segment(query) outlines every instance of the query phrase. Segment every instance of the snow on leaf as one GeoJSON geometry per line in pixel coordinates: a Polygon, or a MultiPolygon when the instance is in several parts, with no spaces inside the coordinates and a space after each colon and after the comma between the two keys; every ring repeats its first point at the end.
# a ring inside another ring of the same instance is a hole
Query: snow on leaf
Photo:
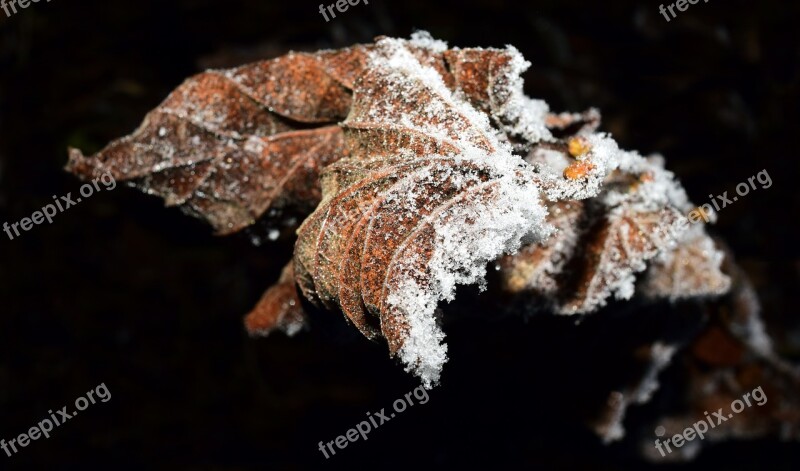
{"type": "Polygon", "coordinates": [[[396,355],[429,386],[437,382],[447,354],[442,335],[433,314],[440,300],[452,300],[457,285],[476,283],[484,278],[486,263],[504,252],[516,250],[523,238],[537,241],[550,233],[532,169],[494,136],[488,117],[451,92],[435,69],[422,65],[401,41],[384,38],[372,54],[371,69],[356,81],[352,110],[343,125],[353,157],[336,162],[323,177],[326,193],[323,202],[299,229],[295,255],[298,283],[306,297],[321,306],[339,308],[369,337],[377,324],[392,354],[396,355]]]}
{"type": "Polygon", "coordinates": [[[506,293],[518,293],[525,292],[529,297],[543,300],[548,299],[553,300],[561,290],[557,276],[561,274],[570,258],[570,254],[574,253],[582,232],[580,225],[584,212],[584,203],[580,201],[564,201],[548,204],[547,222],[556,227],[556,233],[546,240],[525,246],[516,254],[504,256],[498,263],[502,288],[506,293]]]}
{"type": "Polygon", "coordinates": [[[727,292],[730,280],[720,271],[720,258],[701,226],[688,230],[679,223],[691,206],[683,189],[658,156],[647,158],[620,149],[610,135],[598,132],[599,111],[552,114],[545,102],[524,96],[521,74],[530,65],[516,49],[452,49],[421,31],[408,40],[379,37],[375,43],[313,54],[295,53],[229,70],[208,71],[189,79],[148,115],[134,133],[113,142],[92,157],[71,148],[68,170],[85,179],[108,173],[209,222],[221,235],[235,232],[261,219],[308,215],[300,227],[292,261],[245,322],[251,334],[265,335],[277,328],[291,334],[306,324],[299,296],[320,308],[339,311],[368,338],[386,340],[391,354],[400,358],[428,387],[438,382],[448,352],[435,313],[440,302],[453,300],[457,285],[483,283],[488,262],[496,259],[504,292],[561,314],[589,313],[606,304],[611,296],[626,300],[634,293],[636,275],[652,265],[638,288],[648,296],[675,299],[727,292]]]}
{"type": "Polygon", "coordinates": [[[702,231],[702,226],[693,226],[682,239],[680,244],[674,248],[661,254],[649,268],[639,288],[643,295],[649,298],[665,298],[675,301],[680,299],[722,295],[730,290],[731,279],[721,271],[723,253],[715,247],[713,240],[702,231]]]}
{"type": "MultiPolygon", "coordinates": [[[[532,307],[546,302],[556,313],[575,314],[592,312],[605,305],[610,297],[627,299],[633,296],[637,274],[644,271],[652,259],[653,266],[642,289],[656,297],[668,291],[671,298],[724,294],[729,286],[727,277],[719,271],[721,258],[700,226],[690,229],[684,213],[691,206],[684,191],[658,158],[645,159],[636,153],[623,151],[607,136],[590,132],[582,125],[574,135],[564,135],[560,140],[534,145],[527,159],[540,173],[546,194],[551,200],[548,221],[559,229],[552,239],[523,247],[519,252],[499,260],[501,287],[507,293],[528,295],[532,307]],[[593,154],[602,156],[599,162],[614,171],[601,180],[599,176],[584,178],[584,187],[571,190],[557,177],[572,165],[586,162],[593,154]],[[582,202],[570,201],[596,185],[602,188],[599,194],[582,202]],[[690,255],[696,257],[689,264],[685,258],[690,255]],[[672,262],[680,257],[680,265],[672,262]],[[702,268],[703,275],[695,274],[702,268]]],[[[561,119],[566,129],[572,125],[566,121],[580,118],[567,116],[561,119]]]]}
{"type": "Polygon", "coordinates": [[[591,312],[604,305],[611,294],[620,299],[629,299],[633,294],[636,273],[643,271],[646,267],[645,262],[659,253],[665,241],[653,237],[656,228],[669,225],[680,217],[680,213],[671,208],[648,212],[639,212],[623,206],[612,210],[592,228],[584,242],[583,252],[579,254],[579,261],[576,272],[581,274],[573,280],[577,282],[575,285],[565,284],[563,293],[571,293],[558,310],[562,313],[567,314],[591,312]]]}

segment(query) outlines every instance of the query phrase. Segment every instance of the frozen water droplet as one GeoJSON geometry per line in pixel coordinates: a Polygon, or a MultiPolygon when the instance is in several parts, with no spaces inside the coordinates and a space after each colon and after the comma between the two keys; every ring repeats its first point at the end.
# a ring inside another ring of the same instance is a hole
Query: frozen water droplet
{"type": "Polygon", "coordinates": [[[269,240],[274,241],[278,239],[280,235],[280,231],[276,229],[273,229],[269,231],[268,236],[269,240]]]}
{"type": "Polygon", "coordinates": [[[166,136],[167,132],[167,129],[164,127],[160,127],[158,133],[159,137],[163,137],[166,136]]]}

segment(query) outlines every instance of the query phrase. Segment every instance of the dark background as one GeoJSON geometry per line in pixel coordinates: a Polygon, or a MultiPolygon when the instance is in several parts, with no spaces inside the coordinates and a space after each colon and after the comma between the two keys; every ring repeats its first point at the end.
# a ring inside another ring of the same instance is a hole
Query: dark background
{"type": "MultiPolygon", "coordinates": [[[[9,459],[0,451],[0,469],[82,469],[92,466],[114,469],[320,469],[325,467],[487,467],[506,469],[635,469],[647,467],[625,443],[605,447],[569,417],[596,383],[584,338],[562,325],[550,326],[548,338],[537,337],[536,323],[465,321],[446,330],[452,352],[440,387],[430,392],[430,403],[416,406],[326,461],[316,447],[319,440],[329,441],[418,385],[387,357],[385,348],[354,337],[317,330],[291,338],[248,339],[240,321],[290,257],[291,241],[254,246],[251,233],[216,239],[207,226],[120,184],[113,192],[103,191],[12,241],[0,232],[0,438],[11,439],[103,382],[113,399],[93,406],[9,459]]],[[[376,0],[354,6],[327,24],[318,11],[318,1],[56,1],[36,3],[8,19],[0,11],[0,221],[17,222],[51,201],[52,195],[76,194],[81,183],[63,171],[68,145],[92,152],[138,126],[143,116],[185,78],[208,67],[227,67],[296,50],[346,46],[381,34],[406,37],[416,29],[425,29],[454,46],[515,46],[535,65],[525,74],[527,94],[546,99],[554,110],[601,108],[604,124],[624,148],[663,153],[698,205],[766,168],[774,186],[755,191],[722,211],[713,232],[726,240],[757,287],[771,335],[784,356],[800,362],[798,214],[800,67],[798,2],[702,1],[667,24],[653,1],[440,2],[376,0]]],[[[798,469],[798,446],[763,440],[710,446],[689,469],[798,469]]],[[[611,343],[644,326],[630,325],[606,333],[611,343]]]]}

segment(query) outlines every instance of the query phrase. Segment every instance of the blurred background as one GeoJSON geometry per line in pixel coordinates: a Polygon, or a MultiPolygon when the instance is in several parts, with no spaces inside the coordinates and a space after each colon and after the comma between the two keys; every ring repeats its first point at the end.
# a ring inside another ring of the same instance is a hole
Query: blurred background
{"type": "MultiPolygon", "coordinates": [[[[446,329],[452,357],[428,404],[417,405],[326,461],[317,448],[413,389],[418,384],[387,356],[385,347],[360,339],[346,328],[253,340],[246,336],[241,320],[291,257],[292,240],[253,245],[254,232],[218,239],[206,225],[122,184],[112,191],[102,191],[12,241],[0,232],[0,438],[11,439],[103,382],[112,394],[111,401],[95,405],[10,458],[0,452],[0,469],[77,469],[95,465],[119,469],[317,469],[375,465],[389,470],[411,466],[567,469],[671,469],[642,461],[629,443],[604,446],[569,413],[597,400],[591,393],[598,380],[592,373],[588,340],[557,321],[466,320],[446,329]],[[536,333],[548,322],[547,336],[536,333]]],[[[600,108],[605,131],[611,132],[623,148],[662,153],[698,205],[766,169],[774,186],[754,191],[723,210],[711,232],[725,239],[756,287],[770,334],[783,356],[800,364],[798,212],[800,69],[800,3],[771,1],[699,2],[668,23],[651,0],[605,2],[469,0],[449,2],[374,0],[354,6],[327,23],[319,12],[319,3],[304,1],[56,0],[34,3],[9,18],[0,10],[0,222],[17,222],[50,202],[53,195],[77,194],[81,182],[63,171],[69,145],[93,153],[112,139],[135,130],[145,114],[186,78],[207,68],[229,67],[298,50],[342,47],[383,35],[406,37],[421,28],[457,47],[515,45],[533,65],[525,75],[527,95],[545,99],[555,111],[600,108]]],[[[708,446],[686,469],[798,469],[800,446],[764,439],[708,446]]],[[[603,339],[613,343],[659,323],[611,325],[603,339]]]]}

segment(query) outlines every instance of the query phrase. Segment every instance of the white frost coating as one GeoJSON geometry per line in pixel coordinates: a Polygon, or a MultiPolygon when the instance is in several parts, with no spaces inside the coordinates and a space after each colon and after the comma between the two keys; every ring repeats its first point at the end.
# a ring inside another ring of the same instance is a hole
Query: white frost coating
{"type": "Polygon", "coordinates": [[[436,290],[441,292],[441,299],[452,300],[457,285],[483,282],[487,262],[504,253],[517,250],[523,237],[533,236],[538,241],[552,234],[553,229],[544,222],[547,212],[538,199],[536,188],[531,185],[522,185],[514,183],[510,175],[492,182],[498,190],[476,204],[452,206],[436,226],[435,252],[430,263],[436,290]]]}
{"type": "Polygon", "coordinates": [[[581,134],[586,140],[590,149],[582,159],[593,166],[585,181],[574,181],[566,180],[562,177],[563,169],[573,161],[560,152],[547,149],[536,149],[530,158],[545,183],[544,191],[548,199],[552,201],[575,199],[581,200],[595,197],[601,192],[607,175],[617,169],[630,174],[648,174],[651,178],[642,182],[638,190],[634,193],[610,191],[601,194],[600,199],[606,206],[613,207],[625,202],[634,203],[633,209],[644,211],[651,211],[670,205],[682,211],[688,211],[692,207],[684,190],[675,178],[673,173],[664,169],[663,160],[659,157],[645,158],[636,152],[621,150],[616,142],[606,133],[585,132],[581,134]]]}
{"type": "Polygon", "coordinates": [[[639,404],[644,404],[650,401],[653,395],[659,388],[658,376],[660,372],[670,364],[677,349],[676,345],[665,344],[661,342],[655,342],[651,348],[651,364],[646,374],[641,380],[640,384],[633,396],[633,400],[639,404]]]}
{"type": "Polygon", "coordinates": [[[774,354],[774,352],[771,339],[767,333],[765,324],[760,317],[755,315],[748,318],[748,335],[744,337],[753,350],[762,355],[767,356],[774,354]]]}
{"type": "Polygon", "coordinates": [[[623,300],[630,300],[634,294],[636,277],[633,272],[640,272],[646,270],[646,265],[642,262],[632,266],[632,272],[625,273],[623,278],[622,278],[612,287],[614,296],[616,299],[623,300]]]}
{"type": "Polygon", "coordinates": [[[628,408],[631,403],[643,404],[649,402],[652,396],[659,388],[658,375],[670,364],[677,349],[674,345],[665,344],[661,342],[656,342],[651,346],[650,355],[650,363],[644,375],[637,385],[630,390],[623,393],[618,391],[611,394],[613,416],[605,426],[599,429],[605,444],[620,440],[625,437],[625,429],[623,424],[628,408]]]}
{"type": "Polygon", "coordinates": [[[521,76],[531,65],[514,46],[508,45],[506,50],[511,57],[510,69],[502,79],[503,85],[500,90],[492,88],[489,91],[492,111],[499,123],[512,123],[502,126],[507,134],[520,136],[530,143],[536,143],[542,141],[552,141],[553,137],[545,123],[546,116],[549,112],[549,106],[542,100],[531,99],[524,94],[524,82],[521,76]]]}
{"type": "Polygon", "coordinates": [[[435,39],[431,36],[429,32],[422,30],[411,33],[411,39],[408,41],[411,45],[429,50],[435,53],[440,53],[445,52],[448,48],[448,43],[444,41],[435,39]]]}
{"type": "Polygon", "coordinates": [[[281,328],[285,333],[288,337],[292,337],[304,329],[306,325],[302,320],[296,319],[291,319],[293,320],[285,321],[281,327],[281,328]]]}
{"type": "Polygon", "coordinates": [[[731,329],[736,336],[745,340],[750,347],[758,353],[766,357],[774,356],[774,351],[770,337],[767,333],[765,325],[761,317],[761,308],[760,303],[753,287],[749,280],[745,279],[741,282],[744,286],[736,293],[737,303],[745,306],[743,311],[750,313],[746,318],[744,323],[740,322],[735,322],[731,324],[731,329]]]}
{"type": "Polygon", "coordinates": [[[718,273],[718,279],[712,280],[714,284],[697,286],[690,276],[664,276],[661,272],[657,275],[650,274],[643,287],[643,292],[661,297],[665,297],[673,301],[690,297],[722,295],[730,289],[731,281],[729,277],[723,274],[721,267],[725,256],[721,250],[717,249],[713,241],[705,232],[702,224],[692,224],[687,221],[682,231],[673,229],[667,235],[670,239],[669,249],[661,252],[654,260],[655,264],[663,266],[681,266],[684,270],[689,266],[686,262],[687,257],[692,259],[691,269],[705,273],[718,273]],[[698,266],[698,260],[703,260],[703,266],[698,266]]]}
{"type": "MultiPolygon", "coordinates": [[[[634,174],[649,174],[650,179],[643,182],[635,194],[638,205],[636,209],[647,210],[653,210],[665,206],[670,205],[683,212],[689,211],[692,206],[685,191],[672,173],[664,168],[664,159],[660,156],[655,156],[646,159],[636,152],[630,151],[621,151],[617,150],[615,160],[619,168],[626,172],[634,174]]],[[[613,200],[607,198],[626,196],[619,193],[609,194],[605,200],[605,204],[613,204],[613,200]]]]}
{"type": "Polygon", "coordinates": [[[604,133],[588,133],[583,135],[591,148],[581,159],[592,166],[585,178],[581,180],[572,180],[566,179],[562,176],[563,168],[574,161],[563,157],[559,160],[552,151],[544,150],[536,150],[531,157],[531,162],[539,175],[546,198],[551,201],[576,200],[583,200],[597,196],[601,189],[608,174],[619,166],[618,159],[626,153],[621,151],[614,140],[604,133]]]}
{"type": "Polygon", "coordinates": [[[561,178],[564,171],[570,163],[561,151],[544,148],[536,148],[533,152],[531,156],[534,162],[538,163],[537,167],[542,172],[553,178],[561,178]]]}
{"type": "Polygon", "coordinates": [[[429,389],[438,382],[444,364],[447,360],[447,345],[443,343],[445,335],[438,326],[435,318],[432,314],[435,310],[439,299],[433,299],[427,289],[411,279],[406,279],[398,285],[397,290],[391,293],[387,299],[388,303],[401,309],[405,315],[409,328],[409,333],[402,346],[399,353],[401,360],[405,363],[407,372],[412,372],[421,379],[425,388],[429,389]]]}
{"type": "Polygon", "coordinates": [[[392,38],[384,38],[376,43],[376,50],[369,55],[371,67],[383,69],[402,76],[395,90],[387,93],[397,95],[399,102],[410,92],[418,89],[421,85],[442,101],[435,100],[420,104],[421,108],[416,112],[428,118],[422,123],[415,122],[413,117],[403,113],[393,112],[392,103],[396,102],[388,96],[381,104],[384,116],[374,115],[370,117],[377,119],[382,118],[389,123],[395,123],[445,141],[449,141],[460,147],[465,142],[451,142],[460,137],[465,141],[474,136],[479,136],[488,141],[491,146],[498,149],[503,145],[495,137],[487,116],[452,94],[437,71],[430,67],[423,66],[406,47],[406,41],[392,38]],[[435,118],[456,113],[462,118],[457,122],[450,121],[437,124],[435,118]],[[463,131],[463,135],[451,137],[447,125],[463,131]]]}
{"type": "MultiPolygon", "coordinates": [[[[414,280],[413,272],[399,282],[400,288],[392,291],[387,299],[388,303],[406,316],[410,327],[409,334],[400,351],[400,357],[409,370],[419,376],[426,388],[437,383],[446,357],[447,346],[442,343],[444,335],[435,323],[433,312],[440,300],[453,300],[457,285],[478,283],[485,284],[486,264],[500,255],[518,250],[523,237],[531,237],[540,240],[550,235],[552,230],[544,221],[547,212],[538,200],[536,188],[530,185],[514,183],[513,176],[506,176],[483,186],[497,185],[498,190],[477,204],[451,206],[437,215],[434,221],[435,232],[434,253],[428,265],[430,284],[422,287],[414,280]]],[[[412,264],[413,260],[401,261],[399,265],[412,264]]]]}
{"type": "MultiPolygon", "coordinates": [[[[445,51],[448,44],[433,39],[427,32],[417,32],[409,41],[384,37],[369,55],[369,66],[392,85],[364,103],[370,108],[359,118],[384,127],[401,127],[439,140],[459,150],[458,155],[426,157],[462,160],[490,175],[486,182],[476,182],[476,177],[432,165],[406,175],[387,199],[402,219],[419,213],[416,197],[423,185],[435,185],[441,177],[461,193],[469,186],[469,204],[433,199],[434,212],[419,222],[417,229],[428,223],[434,230],[433,252],[428,260],[413,260],[412,250],[396,250],[411,259],[392,260],[386,275],[391,279],[385,305],[405,319],[408,330],[398,352],[408,371],[418,375],[427,389],[438,382],[448,351],[434,314],[440,301],[452,301],[458,284],[484,283],[486,264],[504,253],[516,251],[521,244],[541,241],[553,232],[545,221],[546,211],[539,198],[540,194],[550,201],[594,199],[612,216],[622,211],[655,212],[669,207],[685,213],[692,207],[684,190],[658,157],[645,158],[635,152],[622,151],[610,135],[586,127],[578,134],[587,141],[588,152],[574,159],[561,152],[543,147],[532,152],[530,164],[513,155],[510,144],[501,138],[506,135],[518,137],[530,144],[554,140],[545,123],[549,110],[545,102],[525,97],[521,75],[530,65],[515,48],[508,46],[511,64],[491,79],[489,94],[492,117],[502,132],[492,127],[488,116],[470,105],[459,92],[453,95],[436,69],[422,65],[406,47],[412,46],[438,53],[445,51]],[[578,160],[586,164],[586,176],[575,180],[564,178],[564,168],[578,160]],[[616,170],[639,177],[636,191],[621,190],[616,170]]],[[[661,252],[661,260],[671,255],[662,251],[673,247],[676,238],[687,239],[683,227],[671,232],[672,240],[654,233],[656,247],[630,260],[624,269],[615,269],[604,298],[592,301],[591,310],[605,303],[609,294],[626,300],[634,294],[635,274],[646,269],[646,261],[661,252]]],[[[699,226],[685,232],[703,231],[699,226]]],[[[621,241],[629,240],[624,232],[621,241]]]]}
{"type": "MultiPolygon", "coordinates": [[[[422,286],[418,274],[410,269],[416,260],[395,260],[389,270],[396,277],[386,301],[390,307],[406,318],[409,330],[398,353],[408,370],[420,377],[425,387],[429,388],[438,382],[442,368],[447,359],[447,346],[443,343],[444,334],[437,325],[434,314],[439,301],[453,299],[458,284],[484,283],[486,264],[504,253],[516,251],[523,241],[541,240],[552,233],[552,228],[545,221],[547,211],[540,201],[531,167],[520,158],[513,155],[509,146],[495,138],[487,116],[452,94],[434,69],[422,66],[404,46],[405,41],[389,38],[379,41],[377,51],[370,56],[371,66],[390,71],[392,78],[400,83],[396,93],[423,87],[432,91],[435,98],[429,103],[422,104],[421,114],[437,116],[443,123],[420,126],[411,116],[400,119],[399,124],[439,138],[453,141],[463,151],[453,158],[483,169],[490,175],[489,181],[468,188],[467,183],[475,183],[474,178],[460,177],[454,173],[450,183],[466,191],[444,203],[425,219],[435,230],[434,252],[427,264],[427,276],[422,286]],[[488,142],[490,149],[480,149],[470,136],[480,136],[488,142]],[[459,130],[456,142],[450,134],[454,128],[459,130]],[[468,197],[469,204],[458,204],[468,197]]],[[[405,180],[420,182],[430,178],[430,169],[424,169],[405,180]]],[[[398,121],[397,115],[382,115],[391,107],[387,106],[370,118],[398,121]]],[[[413,196],[394,200],[400,208],[412,205],[413,196]]]]}

